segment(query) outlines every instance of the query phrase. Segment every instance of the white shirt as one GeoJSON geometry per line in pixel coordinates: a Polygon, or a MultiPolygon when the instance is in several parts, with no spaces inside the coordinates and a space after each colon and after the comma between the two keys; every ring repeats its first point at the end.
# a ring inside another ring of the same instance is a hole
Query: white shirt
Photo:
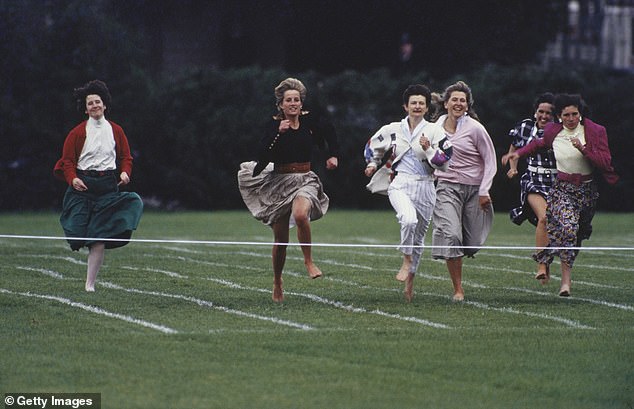
{"type": "MultiPolygon", "coordinates": [[[[406,153],[401,158],[396,167],[397,171],[413,175],[431,175],[431,168],[424,166],[420,159],[417,157],[412,149],[408,149],[406,153]]],[[[411,133],[410,130],[408,118],[407,117],[400,122],[402,137],[406,139],[409,143],[411,145],[419,143],[419,139],[423,132],[423,128],[428,124],[425,120],[421,121],[415,129],[411,133]]]]}
{"type": "Polygon", "coordinates": [[[97,170],[99,171],[116,169],[116,159],[115,140],[111,124],[103,117],[97,121],[92,117],[88,119],[86,127],[86,139],[77,164],[78,169],[85,170],[97,170]]]}

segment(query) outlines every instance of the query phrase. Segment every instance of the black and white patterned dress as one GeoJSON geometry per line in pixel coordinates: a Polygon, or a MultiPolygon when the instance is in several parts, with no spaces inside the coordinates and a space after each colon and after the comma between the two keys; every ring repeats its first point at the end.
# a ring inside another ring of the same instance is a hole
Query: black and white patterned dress
{"type": "MultiPolygon", "coordinates": [[[[527,219],[532,225],[537,225],[537,218],[527,200],[528,193],[537,193],[546,198],[556,178],[557,171],[554,154],[552,149],[539,150],[536,154],[527,157],[527,169],[520,179],[520,206],[513,208],[510,212],[510,218],[516,224],[520,225],[527,219]]],[[[527,145],[531,140],[543,137],[543,129],[539,129],[536,125],[534,119],[525,119],[516,125],[509,133],[513,146],[518,149],[527,145]]]]}

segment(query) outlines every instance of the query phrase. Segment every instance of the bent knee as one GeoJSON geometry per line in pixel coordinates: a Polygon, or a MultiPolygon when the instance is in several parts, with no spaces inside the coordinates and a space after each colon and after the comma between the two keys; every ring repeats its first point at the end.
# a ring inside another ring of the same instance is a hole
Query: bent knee
{"type": "Polygon", "coordinates": [[[410,228],[414,228],[418,225],[418,220],[415,214],[407,215],[409,214],[398,214],[397,217],[400,225],[404,227],[410,228]]]}
{"type": "Polygon", "coordinates": [[[295,224],[299,226],[307,224],[310,222],[310,218],[308,214],[303,212],[297,212],[297,214],[293,212],[293,217],[295,221],[295,224]]]}

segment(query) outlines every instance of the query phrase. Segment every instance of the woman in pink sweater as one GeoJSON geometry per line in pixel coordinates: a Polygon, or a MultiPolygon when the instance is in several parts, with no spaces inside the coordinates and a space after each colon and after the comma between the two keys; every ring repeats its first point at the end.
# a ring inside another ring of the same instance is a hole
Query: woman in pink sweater
{"type": "Polygon", "coordinates": [[[453,148],[453,155],[446,170],[439,169],[434,173],[438,181],[436,191],[437,195],[433,218],[434,227],[432,245],[432,258],[445,260],[452,282],[454,290],[453,301],[464,301],[464,291],[462,287],[462,260],[464,256],[473,257],[487,237],[492,225],[493,217],[492,201],[489,193],[497,168],[494,146],[488,133],[473,110],[473,99],[471,90],[466,83],[460,81],[447,87],[443,95],[443,106],[446,113],[435,121],[444,131],[453,148]]]}

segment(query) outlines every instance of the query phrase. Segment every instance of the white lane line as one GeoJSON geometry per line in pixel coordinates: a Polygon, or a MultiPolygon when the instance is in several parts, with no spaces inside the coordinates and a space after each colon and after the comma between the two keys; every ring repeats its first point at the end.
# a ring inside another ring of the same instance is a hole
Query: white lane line
{"type": "MultiPolygon", "coordinates": [[[[484,303],[465,300],[462,303],[478,308],[487,310],[520,315],[525,315],[531,317],[544,319],[562,323],[575,328],[588,329],[594,329],[594,328],[580,323],[576,321],[561,317],[527,311],[516,310],[509,307],[494,307],[484,303]]],[[[451,297],[447,295],[441,295],[432,293],[415,291],[415,294],[432,297],[451,299],[451,297]]],[[[323,278],[327,280],[330,279],[334,281],[340,281],[344,282],[349,286],[356,286],[360,287],[357,283],[347,280],[343,280],[326,277],[323,278]]],[[[364,286],[364,288],[371,288],[375,290],[396,291],[401,291],[397,289],[389,289],[364,286]]],[[[300,276],[302,275],[298,274],[296,275],[300,276]]],[[[488,288],[485,285],[484,288],[488,288]]]]}
{"type": "MultiPolygon", "coordinates": [[[[126,288],[109,282],[97,281],[97,284],[109,288],[134,293],[150,295],[173,298],[195,303],[201,306],[215,309],[227,313],[235,315],[267,321],[304,330],[311,330],[315,328],[308,325],[296,323],[291,321],[284,320],[273,317],[268,317],[232,309],[214,304],[213,302],[183,295],[141,290],[140,289],[126,288]]],[[[67,280],[62,274],[44,269],[25,267],[17,267],[26,270],[38,272],[57,279],[67,280]]]]}
{"type": "MultiPolygon", "coordinates": [[[[627,311],[634,311],[634,307],[626,304],[619,304],[611,302],[605,301],[579,297],[575,296],[570,298],[572,300],[585,302],[608,307],[615,308],[627,311]]],[[[533,294],[544,296],[551,296],[551,294],[538,291],[520,288],[514,287],[507,287],[506,290],[508,290],[533,294]]]]}
{"type": "Polygon", "coordinates": [[[59,260],[71,262],[71,263],[79,265],[86,265],[85,261],[78,260],[72,257],[68,256],[60,256],[40,254],[19,254],[15,256],[18,257],[42,258],[43,258],[47,260],[59,260]]]}
{"type": "Polygon", "coordinates": [[[299,329],[306,330],[312,330],[315,328],[308,325],[272,317],[235,310],[227,307],[216,305],[213,302],[183,295],[129,288],[123,287],[113,283],[107,282],[97,282],[102,286],[112,289],[119,290],[131,293],[142,294],[175,299],[191,302],[203,307],[211,308],[229,314],[266,321],[299,329]]]}
{"type": "Polygon", "coordinates": [[[57,279],[64,279],[63,275],[57,272],[50,270],[41,268],[37,268],[24,266],[16,266],[17,269],[21,270],[37,272],[57,279]]]}
{"type": "MultiPolygon", "coordinates": [[[[339,309],[354,313],[364,313],[377,315],[400,320],[412,322],[435,328],[447,329],[452,328],[447,325],[426,320],[415,317],[403,316],[386,312],[379,310],[370,310],[360,307],[356,307],[352,305],[345,304],[339,301],[330,300],[323,297],[312,294],[285,291],[285,295],[290,295],[307,298],[312,301],[332,306],[339,309]]],[[[271,289],[266,289],[244,286],[237,283],[222,279],[218,279],[210,277],[206,277],[205,279],[231,288],[264,293],[270,293],[271,289]]]]}
{"type": "Polygon", "coordinates": [[[123,269],[135,271],[142,271],[153,272],[163,274],[168,276],[174,278],[188,279],[190,277],[174,272],[165,270],[146,267],[147,268],[142,268],[130,266],[122,266],[121,268],[123,269]]]}
{"type": "Polygon", "coordinates": [[[5,294],[18,295],[27,297],[36,298],[59,302],[66,305],[111,318],[113,318],[148,328],[153,329],[166,334],[176,334],[180,332],[164,325],[157,324],[122,314],[110,312],[98,307],[88,305],[65,298],[57,296],[44,294],[38,294],[27,292],[15,292],[4,288],[0,288],[0,292],[5,294]]]}

